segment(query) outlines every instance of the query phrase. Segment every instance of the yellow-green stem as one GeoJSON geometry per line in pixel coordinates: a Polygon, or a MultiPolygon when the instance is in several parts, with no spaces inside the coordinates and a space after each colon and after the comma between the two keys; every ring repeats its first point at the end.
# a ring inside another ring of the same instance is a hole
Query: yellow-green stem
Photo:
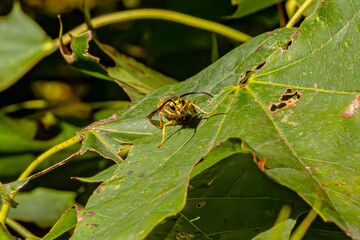
{"type": "MultiPolygon", "coordinates": [[[[36,167],[48,157],[61,150],[68,147],[73,145],[81,141],[82,137],[75,135],[75,136],[61,143],[56,145],[48,150],[42,154],[31,163],[28,167],[20,176],[17,180],[19,181],[24,179],[29,176],[36,167]]],[[[0,225],[1,223],[4,227],[5,226],[5,222],[9,211],[10,206],[6,203],[4,203],[1,209],[0,214],[0,225]]],[[[18,191],[14,191],[10,196],[13,198],[17,192],[18,191]]]]}
{"type": "Polygon", "coordinates": [[[301,17],[303,13],[307,8],[313,1],[314,0],[306,0],[300,7],[286,25],[285,27],[288,28],[292,27],[298,22],[301,17]]]}
{"type": "Polygon", "coordinates": [[[290,240],[301,240],[306,233],[311,224],[315,219],[317,217],[317,213],[313,207],[311,210],[305,218],[296,229],[292,235],[291,236],[290,240]]]}
{"type": "Polygon", "coordinates": [[[0,235],[2,240],[15,240],[15,239],[10,233],[5,226],[5,225],[0,224],[0,235]]]}
{"type": "MultiPolygon", "coordinates": [[[[128,10],[109,14],[100,16],[91,20],[92,25],[95,29],[107,25],[131,20],[146,19],[156,19],[172,21],[182,24],[216,33],[233,39],[240,42],[245,42],[251,39],[252,37],[246,34],[234,29],[218,23],[211,21],[195,17],[181,13],[173,11],[157,9],[137,9],[133,10],[128,10]]],[[[74,35],[79,35],[87,30],[86,24],[82,24],[68,32],[74,35]]],[[[70,38],[68,34],[64,34],[63,38],[64,45],[70,43],[70,38]]],[[[59,40],[55,40],[55,44],[59,44],[59,40]]]]}
{"type": "Polygon", "coordinates": [[[41,100],[37,99],[39,100],[31,100],[20,103],[12,104],[4,107],[0,109],[1,111],[5,113],[9,113],[24,109],[39,109],[44,108],[49,106],[49,105],[45,100],[41,100]]]}
{"type": "Polygon", "coordinates": [[[6,219],[6,224],[18,233],[25,238],[34,237],[35,235],[30,232],[30,231],[25,228],[20,224],[14,220],[9,218],[6,219]]]}

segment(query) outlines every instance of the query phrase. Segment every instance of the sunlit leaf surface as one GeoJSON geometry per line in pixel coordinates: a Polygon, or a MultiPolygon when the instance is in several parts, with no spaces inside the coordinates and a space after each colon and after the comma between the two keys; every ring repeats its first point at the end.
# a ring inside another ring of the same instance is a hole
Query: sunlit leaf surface
{"type": "Polygon", "coordinates": [[[142,239],[161,220],[180,211],[184,206],[189,173],[194,165],[212,149],[231,136],[241,138],[255,152],[259,159],[266,159],[264,172],[279,183],[295,191],[318,212],[324,220],[333,222],[354,238],[360,238],[359,171],[360,142],[358,136],[360,131],[359,114],[355,111],[349,119],[342,115],[360,93],[359,88],[358,37],[360,2],[330,0],[323,3],[322,7],[303,23],[299,29],[282,29],[261,35],[236,49],[194,77],[182,83],[165,87],[149,94],[112,118],[91,125],[81,133],[86,138],[81,151],[94,150],[106,157],[119,162],[118,152],[131,141],[134,145],[126,160],[115,171],[111,178],[98,187],[82,213],[86,216],[77,226],[73,239],[95,238],[102,239],[142,239]],[[207,111],[215,110],[214,114],[193,119],[187,126],[167,127],[165,143],[159,148],[155,147],[161,140],[161,131],[148,122],[144,117],[154,109],[159,99],[172,94],[181,94],[192,91],[206,91],[214,95],[214,99],[208,104],[204,96],[188,96],[207,111]]]}

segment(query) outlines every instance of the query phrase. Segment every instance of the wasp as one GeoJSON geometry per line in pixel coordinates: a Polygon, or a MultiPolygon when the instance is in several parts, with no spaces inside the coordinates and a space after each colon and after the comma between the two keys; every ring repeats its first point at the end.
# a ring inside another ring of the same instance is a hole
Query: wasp
{"type": "Polygon", "coordinates": [[[147,116],[151,123],[157,127],[163,130],[163,137],[161,143],[156,147],[160,147],[164,143],[165,139],[165,128],[168,126],[179,125],[183,125],[191,119],[197,116],[198,114],[196,110],[197,109],[202,113],[207,115],[212,113],[215,111],[206,112],[196,105],[194,104],[195,100],[191,101],[184,99],[185,96],[193,94],[206,94],[212,98],[213,96],[206,92],[190,92],[180,95],[182,96],[169,96],[162,99],[159,102],[156,109],[147,116]],[[152,117],[157,114],[158,112],[159,118],[159,124],[153,124],[152,117]],[[164,116],[169,122],[164,122],[162,116],[164,116]]]}

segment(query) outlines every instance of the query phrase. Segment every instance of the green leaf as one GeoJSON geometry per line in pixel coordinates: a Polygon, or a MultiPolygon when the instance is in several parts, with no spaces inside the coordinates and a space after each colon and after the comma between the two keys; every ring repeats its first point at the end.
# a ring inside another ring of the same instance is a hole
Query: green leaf
{"type": "Polygon", "coordinates": [[[134,143],[126,161],[119,166],[112,177],[101,185],[90,199],[83,213],[93,213],[80,221],[73,239],[100,238],[141,239],[161,220],[180,211],[184,205],[189,174],[193,166],[213,148],[230,137],[241,138],[260,159],[267,159],[263,171],[277,182],[295,191],[318,212],[324,220],[334,222],[349,235],[355,239],[360,238],[360,205],[359,194],[360,178],[359,174],[360,164],[357,160],[360,155],[360,143],[358,139],[360,129],[357,96],[360,95],[357,58],[360,3],[346,0],[327,0],[317,12],[306,19],[297,32],[293,29],[282,29],[259,36],[236,49],[197,75],[182,83],[164,87],[153,92],[112,118],[93,124],[81,133],[86,138],[81,151],[92,149],[113,160],[118,160],[117,153],[126,142],[130,141],[134,143]],[[216,110],[211,116],[199,116],[185,126],[175,126],[166,128],[166,142],[159,148],[155,147],[162,139],[162,132],[147,122],[145,116],[153,110],[160,99],[168,95],[201,90],[216,95],[208,106],[205,97],[195,95],[189,100],[196,100],[200,107],[207,111],[216,110]],[[351,109],[353,115],[345,117],[343,113],[351,109]],[[97,224],[96,232],[89,224],[97,224]]]}
{"type": "MultiPolygon", "coordinates": [[[[219,144],[225,137],[219,131],[222,127],[233,129],[233,123],[222,124],[223,118],[228,115],[230,119],[241,119],[236,116],[230,116],[228,112],[229,105],[234,101],[233,88],[227,88],[215,98],[204,110],[211,110],[216,109],[216,115],[195,119],[185,129],[180,126],[169,127],[166,132],[167,140],[159,150],[156,146],[161,140],[161,131],[149,123],[146,117],[156,106],[157,102],[163,97],[173,94],[180,94],[193,91],[207,91],[211,93],[217,93],[224,87],[237,84],[241,73],[256,66],[277,49],[289,40],[295,29],[282,29],[269,34],[264,34],[244,44],[193,78],[185,82],[156,90],[111,118],[92,124],[81,133],[85,138],[81,151],[94,150],[99,152],[105,157],[118,161],[117,152],[129,142],[135,142],[126,160],[117,168],[112,177],[101,185],[90,199],[85,209],[80,213],[85,215],[84,219],[78,224],[73,239],[95,238],[108,239],[140,239],[146,236],[156,224],[166,217],[175,214],[183,208],[189,174],[194,164],[198,161],[211,149],[219,144]],[[96,224],[96,228],[90,228],[90,224],[96,224]],[[92,212],[91,216],[85,214],[92,212]]],[[[204,107],[208,98],[200,95],[194,95],[192,99],[197,99],[200,107],[204,107]]],[[[243,106],[238,106],[236,112],[247,109],[243,106]]]]}
{"type": "Polygon", "coordinates": [[[100,63],[100,58],[94,56],[89,53],[89,44],[93,37],[91,30],[78,36],[71,36],[71,51],[66,48],[63,44],[60,49],[62,54],[66,61],[85,73],[97,78],[114,81],[122,87],[129,95],[131,97],[135,99],[156,89],[163,86],[177,82],[175,80],[147,67],[141,63],[132,58],[119,53],[113,48],[107,45],[97,42],[102,50],[114,61],[115,66],[105,66],[100,63]]]}
{"type": "Polygon", "coordinates": [[[293,192],[275,183],[266,177],[255,165],[251,154],[234,154],[230,147],[232,145],[234,150],[241,145],[234,143],[234,139],[226,141],[210,152],[198,166],[217,159],[216,164],[202,172],[190,181],[186,205],[177,217],[169,217],[155,228],[146,239],[177,239],[176,236],[187,235],[191,236],[195,239],[250,239],[260,232],[272,227],[279,214],[280,209],[285,205],[292,209],[292,217],[296,218],[310,207],[293,192]],[[220,154],[221,152],[231,154],[223,159],[220,154]]]}
{"type": "Polygon", "coordinates": [[[12,208],[16,208],[18,204],[18,203],[13,200],[7,191],[4,187],[2,183],[0,181],[0,205],[1,205],[5,202],[11,206],[12,208]]]}
{"type": "MultiPolygon", "coordinates": [[[[314,0],[310,5],[304,12],[304,15],[307,16],[311,15],[313,13],[320,7],[322,2],[324,1],[321,0],[314,0]]],[[[296,1],[299,5],[300,6],[307,0],[296,0],[296,1]]]]}
{"type": "Polygon", "coordinates": [[[256,12],[271,6],[277,3],[282,2],[281,0],[260,0],[256,1],[246,0],[231,0],[232,5],[237,5],[237,8],[235,13],[227,18],[240,18],[256,12]]]}
{"type": "MultiPolygon", "coordinates": [[[[0,142],[3,144],[0,144],[0,151],[3,155],[4,153],[11,154],[32,151],[43,151],[51,147],[56,144],[68,139],[79,129],[65,122],[61,122],[59,125],[62,130],[62,132],[55,137],[51,139],[47,140],[40,140],[34,139],[36,134],[37,126],[36,120],[34,121],[23,119],[17,119],[8,117],[0,113],[0,142]]],[[[26,159],[25,155],[23,159],[26,159]]]]}
{"type": "Polygon", "coordinates": [[[74,206],[67,210],[66,210],[60,218],[51,229],[42,239],[43,240],[50,240],[55,239],[73,228],[74,228],[77,223],[77,215],[78,207],[74,206]]]}
{"type": "Polygon", "coordinates": [[[16,200],[20,205],[15,209],[11,209],[9,213],[9,217],[15,219],[23,221],[32,222],[43,228],[50,227],[57,221],[63,212],[71,206],[75,204],[76,193],[55,190],[43,188],[37,188],[29,193],[21,192],[16,195],[16,200]]]}
{"type": "Polygon", "coordinates": [[[9,87],[18,80],[40,60],[50,53],[54,48],[54,44],[50,38],[46,34],[35,22],[21,11],[20,5],[16,0],[13,9],[9,15],[0,17],[0,40],[1,44],[0,51],[0,91],[2,91],[9,87]]]}
{"type": "Polygon", "coordinates": [[[281,240],[288,240],[290,236],[292,230],[296,222],[296,221],[292,219],[288,219],[275,225],[274,227],[260,234],[253,238],[253,240],[268,240],[272,239],[281,240]]]}
{"type": "Polygon", "coordinates": [[[110,178],[113,174],[117,167],[117,165],[112,165],[112,166],[95,175],[94,176],[85,178],[81,177],[73,177],[73,179],[76,179],[83,182],[87,182],[91,183],[98,182],[102,182],[110,178]]]}

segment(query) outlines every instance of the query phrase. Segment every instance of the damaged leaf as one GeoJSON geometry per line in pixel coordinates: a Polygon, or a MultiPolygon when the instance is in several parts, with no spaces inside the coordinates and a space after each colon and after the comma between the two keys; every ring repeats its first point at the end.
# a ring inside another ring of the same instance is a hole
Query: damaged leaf
{"type": "Polygon", "coordinates": [[[293,190],[315,209],[324,220],[334,222],[348,235],[355,239],[360,238],[360,206],[359,189],[360,183],[359,168],[360,144],[358,137],[360,132],[359,115],[355,113],[350,119],[340,116],[358,94],[359,79],[356,75],[360,70],[356,60],[359,49],[353,38],[358,38],[360,3],[343,0],[328,0],[300,26],[295,42],[285,51],[280,47],[291,41],[296,29],[279,29],[257,37],[237,48],[200,73],[184,82],[164,87],[152,92],[112,118],[89,126],[81,133],[85,139],[81,151],[95,150],[105,157],[117,160],[122,146],[131,142],[133,146],[127,158],[92,196],[82,213],[84,217],[77,227],[73,239],[101,238],[106,239],[142,239],[159,223],[166,217],[173,215],[183,208],[191,168],[214,148],[230,137],[241,138],[263,163],[262,171],[277,182],[293,190]],[[207,111],[216,111],[211,115],[198,117],[185,126],[172,126],[167,129],[165,143],[158,149],[155,144],[162,138],[162,131],[151,125],[146,118],[164,96],[204,90],[215,96],[209,104],[200,96],[191,96],[199,106],[207,111]],[[282,114],[273,113],[266,108],[281,95],[280,101],[292,102],[293,107],[284,109],[282,114]],[[250,75],[244,85],[239,85],[239,78],[265,61],[265,65],[250,75]]]}
{"type": "Polygon", "coordinates": [[[6,190],[1,182],[0,183],[0,205],[1,205],[5,202],[11,206],[12,208],[16,208],[18,204],[19,203],[15,202],[6,190]]]}
{"type": "Polygon", "coordinates": [[[355,100],[353,100],[351,104],[348,107],[345,112],[340,115],[344,117],[346,118],[349,118],[353,116],[353,115],[358,109],[360,105],[360,95],[358,95],[355,100]]]}
{"type": "MultiPolygon", "coordinates": [[[[81,133],[85,138],[81,151],[93,150],[97,151],[105,157],[118,161],[117,153],[122,147],[130,142],[134,144],[126,160],[116,169],[111,177],[94,194],[90,199],[86,207],[81,213],[92,212],[93,216],[87,216],[78,224],[73,239],[95,238],[100,237],[104,239],[140,239],[146,236],[156,224],[166,217],[174,214],[183,209],[189,174],[193,166],[197,162],[211,149],[216,146],[227,137],[226,132],[234,126],[227,121],[238,117],[228,110],[237,108],[236,112],[245,111],[247,107],[233,104],[236,100],[240,91],[244,97],[246,92],[237,85],[240,74],[248,69],[252,69],[264,61],[264,56],[268,56],[281,46],[296,31],[292,29],[283,29],[274,32],[270,39],[264,34],[238,48],[195,77],[185,82],[161,88],[149,94],[139,101],[135,102],[126,109],[120,111],[110,119],[95,123],[85,129],[81,133]],[[200,90],[214,94],[218,93],[209,104],[206,96],[196,95],[189,96],[189,100],[195,100],[200,107],[207,111],[216,110],[213,115],[194,118],[186,128],[180,125],[169,127],[166,134],[167,138],[161,148],[157,148],[156,143],[160,141],[163,132],[151,124],[146,117],[156,106],[160,98],[174,94],[179,95],[185,93],[200,90]],[[227,66],[226,71],[216,71],[222,66],[227,66]],[[90,224],[98,224],[95,232],[90,224]],[[261,51],[256,51],[260,45],[264,46],[261,51]],[[245,60],[236,56],[247,56],[245,60]]],[[[257,122],[257,118],[252,121],[257,122]]]]}
{"type": "MultiPolygon", "coordinates": [[[[96,41],[100,48],[106,54],[113,60],[115,66],[106,66],[101,63],[99,58],[90,54],[90,46],[93,35],[91,31],[88,31],[78,36],[74,36],[70,35],[71,39],[70,50],[61,42],[60,50],[65,60],[83,72],[97,78],[113,81],[120,85],[128,94],[133,99],[135,99],[165,85],[171,84],[177,81],[147,67],[141,63],[132,58],[119,53],[112,47],[96,41]]],[[[60,34],[60,39],[62,39],[62,28],[60,34]]]]}

